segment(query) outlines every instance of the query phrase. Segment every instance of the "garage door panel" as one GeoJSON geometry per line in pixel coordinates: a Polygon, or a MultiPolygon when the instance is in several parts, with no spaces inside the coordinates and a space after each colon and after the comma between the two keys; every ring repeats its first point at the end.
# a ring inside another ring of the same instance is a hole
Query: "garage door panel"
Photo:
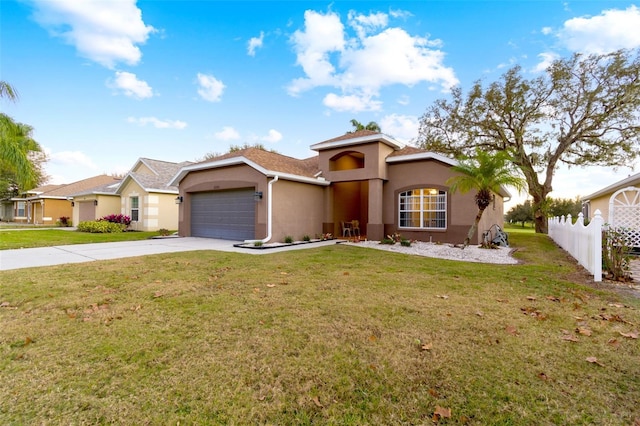
{"type": "Polygon", "coordinates": [[[195,193],[191,195],[191,234],[197,237],[218,238],[242,241],[255,238],[255,202],[253,198],[254,188],[236,190],[195,193]]]}

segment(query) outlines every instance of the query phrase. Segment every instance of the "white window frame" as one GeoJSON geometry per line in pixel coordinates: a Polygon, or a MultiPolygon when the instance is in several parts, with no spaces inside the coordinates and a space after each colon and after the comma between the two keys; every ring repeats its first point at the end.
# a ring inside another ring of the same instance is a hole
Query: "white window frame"
{"type": "Polygon", "coordinates": [[[132,196],[129,198],[130,202],[130,217],[132,222],[139,222],[139,216],[140,212],[139,203],[140,203],[139,196],[132,196]],[[134,199],[136,204],[134,208],[134,206],[134,199]],[[135,211],[135,216],[134,214],[135,211]]]}
{"type": "Polygon", "coordinates": [[[17,201],[16,204],[16,217],[26,217],[27,213],[27,205],[26,201],[17,201]],[[20,207],[21,205],[22,207],[22,209],[20,207]],[[22,215],[21,213],[21,209],[22,211],[22,215]]]}
{"type": "Polygon", "coordinates": [[[448,221],[447,206],[447,192],[443,190],[435,188],[416,188],[399,193],[398,198],[398,228],[400,229],[446,230],[448,221]],[[416,219],[419,226],[415,226],[416,219]],[[411,225],[406,225],[408,221],[411,225]]]}

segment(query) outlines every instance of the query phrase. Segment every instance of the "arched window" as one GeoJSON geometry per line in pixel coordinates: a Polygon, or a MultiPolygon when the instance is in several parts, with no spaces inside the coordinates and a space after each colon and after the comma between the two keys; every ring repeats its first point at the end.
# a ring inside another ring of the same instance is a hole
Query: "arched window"
{"type": "Polygon", "coordinates": [[[399,195],[399,228],[406,228],[431,229],[446,229],[447,223],[447,217],[446,213],[447,203],[446,199],[447,195],[445,191],[432,188],[421,188],[401,192],[399,195]]]}

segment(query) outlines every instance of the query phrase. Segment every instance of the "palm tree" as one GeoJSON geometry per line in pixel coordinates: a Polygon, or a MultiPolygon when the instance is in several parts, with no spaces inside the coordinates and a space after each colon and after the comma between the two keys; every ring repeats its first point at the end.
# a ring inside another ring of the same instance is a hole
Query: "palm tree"
{"type": "Polygon", "coordinates": [[[380,126],[375,122],[373,121],[369,122],[366,126],[361,123],[355,119],[352,119],[350,122],[354,128],[355,129],[350,132],[347,133],[352,133],[363,130],[368,130],[377,132],[381,132],[380,126]]]}
{"type": "MultiPolygon", "coordinates": [[[[30,153],[35,152],[41,152],[41,147],[32,137],[33,127],[24,124],[16,122],[9,116],[0,112],[0,171],[4,174],[9,174],[14,176],[17,185],[23,189],[29,189],[37,185],[43,176],[31,160],[30,153]]],[[[12,101],[17,100],[17,91],[8,83],[4,81],[0,81],[0,98],[7,98],[12,101]]]]}
{"type": "Polygon", "coordinates": [[[484,210],[491,204],[494,194],[499,192],[502,186],[511,186],[519,191],[525,188],[526,180],[515,169],[507,152],[503,151],[492,154],[480,149],[476,149],[475,158],[465,158],[451,169],[459,174],[448,179],[446,183],[452,193],[458,191],[465,193],[471,190],[476,190],[475,201],[478,208],[478,212],[465,240],[463,248],[468,246],[476,231],[484,210]]]}
{"type": "Polygon", "coordinates": [[[8,98],[8,99],[13,101],[17,100],[18,96],[18,94],[16,90],[8,83],[4,81],[0,80],[0,98],[8,98]]]}

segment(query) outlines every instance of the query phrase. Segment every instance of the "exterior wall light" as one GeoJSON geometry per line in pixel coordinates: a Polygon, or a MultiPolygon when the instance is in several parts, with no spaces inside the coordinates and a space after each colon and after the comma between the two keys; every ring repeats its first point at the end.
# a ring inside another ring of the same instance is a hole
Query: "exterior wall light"
{"type": "Polygon", "coordinates": [[[183,198],[182,196],[178,196],[177,198],[176,196],[175,203],[177,204],[181,204],[183,202],[183,198]]]}
{"type": "Polygon", "coordinates": [[[94,206],[97,206],[98,204],[98,200],[96,200],[98,199],[94,200],[94,206]]]}
{"type": "Polygon", "coordinates": [[[255,192],[254,193],[254,199],[255,201],[259,201],[262,200],[263,196],[263,192],[261,191],[257,191],[255,192]]]}

